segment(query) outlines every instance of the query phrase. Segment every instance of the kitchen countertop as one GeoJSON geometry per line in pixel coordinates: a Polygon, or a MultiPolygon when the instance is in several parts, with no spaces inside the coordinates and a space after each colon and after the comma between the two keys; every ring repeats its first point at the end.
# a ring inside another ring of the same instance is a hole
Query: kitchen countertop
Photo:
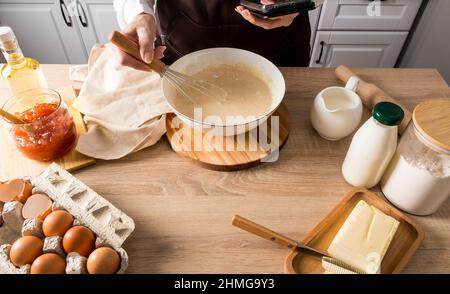
{"type": "MultiPolygon", "coordinates": [[[[287,83],[286,103],[292,117],[292,130],[287,143],[284,147],[277,162],[238,172],[219,172],[203,169],[178,156],[171,150],[167,140],[163,139],[156,145],[120,160],[108,162],[100,161],[94,165],[73,174],[134,219],[137,227],[124,246],[131,258],[128,273],[283,273],[284,259],[290,251],[231,226],[231,216],[236,213],[300,241],[352,188],[342,178],[340,168],[351,138],[336,142],[328,142],[318,136],[309,123],[309,108],[315,95],[324,87],[341,84],[330,69],[281,68],[287,83]]],[[[355,71],[365,80],[375,83],[412,110],[414,105],[426,98],[450,97],[450,88],[435,69],[362,69],[355,71]]],[[[424,241],[405,269],[404,273],[449,273],[450,267],[450,199],[436,214],[426,217],[412,217],[424,228],[426,235],[424,241]]],[[[43,65],[50,87],[55,88],[68,85],[68,65],[43,65]]],[[[5,98],[8,94],[4,81],[0,85],[0,97],[5,98]]]]}

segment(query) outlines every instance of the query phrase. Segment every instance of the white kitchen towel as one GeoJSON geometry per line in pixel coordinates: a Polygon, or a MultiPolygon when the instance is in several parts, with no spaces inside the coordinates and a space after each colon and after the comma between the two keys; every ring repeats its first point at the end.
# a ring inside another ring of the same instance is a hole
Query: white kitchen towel
{"type": "Polygon", "coordinates": [[[161,77],[156,73],[139,71],[126,67],[117,66],[115,50],[111,45],[102,45],[94,48],[91,53],[88,66],[73,67],[70,72],[71,80],[79,81],[84,80],[80,93],[73,106],[83,114],[88,129],[87,133],[81,135],[76,148],[79,152],[92,157],[106,160],[117,159],[152,145],[156,143],[166,131],[165,124],[165,114],[171,111],[165,100],[161,88],[161,77]]]}

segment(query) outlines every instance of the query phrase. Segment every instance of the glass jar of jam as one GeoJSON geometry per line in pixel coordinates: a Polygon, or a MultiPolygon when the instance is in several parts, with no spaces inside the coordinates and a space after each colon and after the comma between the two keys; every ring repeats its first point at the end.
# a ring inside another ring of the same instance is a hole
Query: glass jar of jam
{"type": "Polygon", "coordinates": [[[6,120],[6,125],[13,140],[18,149],[27,157],[34,160],[43,161],[52,161],[63,156],[73,149],[77,141],[77,135],[75,123],[65,104],[62,100],[58,92],[50,89],[33,89],[23,92],[7,101],[3,107],[4,110],[14,115],[23,121],[25,124],[15,124],[6,120]]]}

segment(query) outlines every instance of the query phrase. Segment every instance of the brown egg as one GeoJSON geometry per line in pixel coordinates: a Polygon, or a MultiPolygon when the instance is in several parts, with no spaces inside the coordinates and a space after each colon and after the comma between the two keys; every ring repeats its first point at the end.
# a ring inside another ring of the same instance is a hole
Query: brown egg
{"type": "Polygon", "coordinates": [[[58,236],[63,237],[67,230],[71,228],[73,224],[73,216],[66,211],[62,210],[57,210],[50,213],[45,219],[43,223],[43,232],[46,237],[54,236],[58,236]]]}
{"type": "Polygon", "coordinates": [[[94,250],[95,246],[95,236],[91,230],[83,226],[76,226],[69,229],[65,234],[63,238],[63,247],[66,253],[75,252],[87,258],[92,251],[94,250]]]}
{"type": "Polygon", "coordinates": [[[23,218],[27,219],[38,218],[43,221],[47,215],[51,212],[52,200],[47,196],[43,194],[35,194],[31,195],[25,203],[22,209],[22,214],[23,218]]]}
{"type": "Polygon", "coordinates": [[[11,248],[10,253],[10,258],[13,264],[19,267],[28,264],[32,264],[37,257],[42,254],[43,242],[42,240],[34,236],[25,236],[15,241],[11,248]]]}
{"type": "Polygon", "coordinates": [[[31,274],[64,274],[65,272],[66,263],[65,259],[58,254],[52,253],[47,253],[42,255],[35,259],[31,266],[31,274]]]}
{"type": "Polygon", "coordinates": [[[118,253],[114,249],[107,247],[100,247],[93,251],[90,255],[87,261],[87,269],[89,274],[112,274],[116,273],[119,269],[120,265],[120,257],[118,253]]]}

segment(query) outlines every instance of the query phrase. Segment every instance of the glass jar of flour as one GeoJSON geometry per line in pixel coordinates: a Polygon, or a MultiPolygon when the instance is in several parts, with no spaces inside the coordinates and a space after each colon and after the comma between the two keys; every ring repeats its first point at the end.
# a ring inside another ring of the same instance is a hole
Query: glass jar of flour
{"type": "Polygon", "coordinates": [[[399,208],[409,213],[417,215],[429,215],[437,211],[450,195],[450,100],[431,100],[419,104],[415,109],[413,115],[413,121],[402,137],[395,154],[381,182],[381,188],[387,199],[399,208]]]}

